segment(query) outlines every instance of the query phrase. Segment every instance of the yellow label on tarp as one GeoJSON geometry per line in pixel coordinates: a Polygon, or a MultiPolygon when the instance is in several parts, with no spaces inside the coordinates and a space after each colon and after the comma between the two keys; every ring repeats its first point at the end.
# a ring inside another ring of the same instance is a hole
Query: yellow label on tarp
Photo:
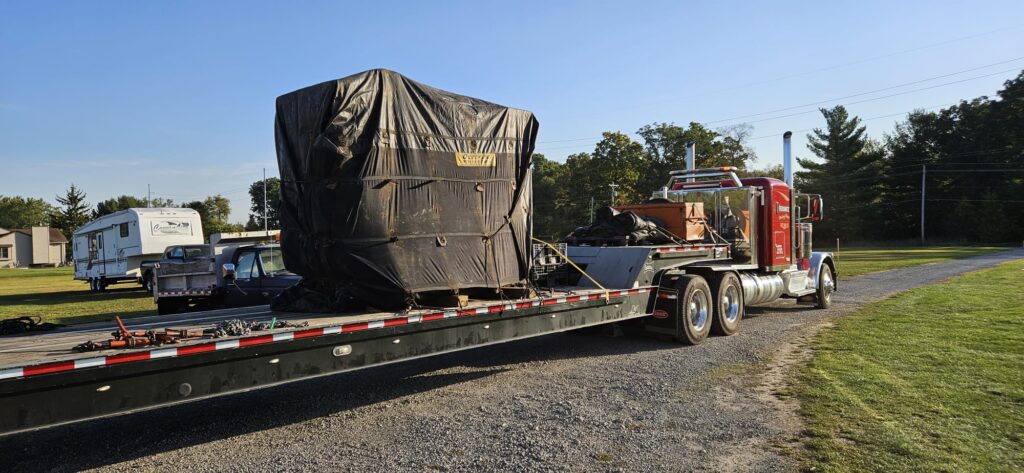
{"type": "Polygon", "coordinates": [[[496,163],[496,155],[493,153],[456,153],[455,157],[457,166],[470,167],[493,167],[496,163]]]}

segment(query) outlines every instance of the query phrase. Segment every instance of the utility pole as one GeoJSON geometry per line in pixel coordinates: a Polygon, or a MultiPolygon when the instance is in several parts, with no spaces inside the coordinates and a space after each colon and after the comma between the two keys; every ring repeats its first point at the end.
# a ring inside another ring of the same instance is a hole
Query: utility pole
{"type": "MultiPolygon", "coordinates": [[[[691,142],[686,144],[685,151],[685,159],[686,169],[691,171],[696,169],[695,156],[695,142],[691,142]]],[[[689,177],[686,182],[695,182],[695,178],[689,177]]]]}
{"type": "Polygon", "coordinates": [[[263,215],[265,235],[269,237],[268,222],[267,194],[267,188],[266,171],[263,167],[263,215]]]}
{"type": "Polygon", "coordinates": [[[147,183],[147,208],[151,208],[152,207],[151,202],[151,185],[147,183]]]}
{"type": "Polygon", "coordinates": [[[594,197],[592,196],[590,200],[590,223],[592,224],[594,220],[594,197]]]}
{"type": "Polygon", "coordinates": [[[920,213],[920,238],[922,246],[925,242],[925,211],[926,179],[926,165],[922,164],[921,190],[920,213]]]}
{"type": "Polygon", "coordinates": [[[613,183],[609,184],[609,185],[611,192],[611,204],[609,205],[614,206],[616,203],[616,198],[617,196],[616,189],[619,185],[613,183]]]}

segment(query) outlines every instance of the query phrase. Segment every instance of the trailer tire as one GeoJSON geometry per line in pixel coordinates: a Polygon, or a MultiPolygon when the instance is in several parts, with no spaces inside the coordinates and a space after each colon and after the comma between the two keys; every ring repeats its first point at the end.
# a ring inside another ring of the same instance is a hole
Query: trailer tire
{"type": "Polygon", "coordinates": [[[696,345],[702,343],[707,337],[710,331],[713,308],[713,297],[710,289],[705,279],[699,275],[687,274],[681,276],[676,283],[678,298],[677,314],[680,327],[675,338],[679,342],[690,345],[696,345]]]}
{"type": "Polygon", "coordinates": [[[730,336],[738,332],[740,322],[745,315],[742,284],[735,273],[728,271],[716,274],[711,281],[711,290],[714,295],[715,302],[712,320],[711,330],[714,335],[730,336]]]}
{"type": "Polygon", "coordinates": [[[831,307],[832,303],[832,295],[834,291],[834,287],[835,275],[831,265],[827,263],[823,263],[818,278],[816,293],[816,309],[827,309],[831,307]]]}

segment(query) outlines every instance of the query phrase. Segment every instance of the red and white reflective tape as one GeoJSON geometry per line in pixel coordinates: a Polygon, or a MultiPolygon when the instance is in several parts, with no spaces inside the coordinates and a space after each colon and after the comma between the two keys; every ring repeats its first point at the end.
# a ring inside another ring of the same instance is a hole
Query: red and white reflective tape
{"type": "MultiPolygon", "coordinates": [[[[313,337],[418,323],[447,318],[477,315],[560,304],[603,299],[606,293],[598,292],[584,295],[577,295],[554,298],[520,301],[462,310],[454,310],[407,316],[369,322],[354,323],[295,331],[253,336],[235,339],[174,347],[114,354],[106,356],[48,363],[16,368],[0,369],[0,380],[26,377],[93,367],[117,365],[123,363],[189,355],[313,337]]],[[[647,287],[635,289],[610,291],[606,295],[613,298],[650,292],[653,288],[647,287]]]]}
{"type": "Polygon", "coordinates": [[[661,248],[657,248],[655,252],[662,253],[680,252],[703,251],[708,251],[712,250],[716,248],[715,246],[693,246],[689,247],[681,247],[661,248]]]}
{"type": "Polygon", "coordinates": [[[187,289],[189,290],[171,291],[159,291],[158,295],[162,297],[176,296],[187,295],[212,295],[213,291],[210,289],[187,289]]]}

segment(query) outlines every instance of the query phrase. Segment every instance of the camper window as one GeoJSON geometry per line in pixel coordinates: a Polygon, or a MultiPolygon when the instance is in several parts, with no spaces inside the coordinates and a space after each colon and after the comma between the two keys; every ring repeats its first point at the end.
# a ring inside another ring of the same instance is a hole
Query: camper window
{"type": "Polygon", "coordinates": [[[101,242],[102,234],[95,233],[89,236],[89,259],[94,261],[97,257],[99,248],[101,246],[101,242]]]}
{"type": "Polygon", "coordinates": [[[121,223],[119,226],[119,234],[121,238],[127,238],[129,235],[129,228],[128,223],[121,223]]]}
{"type": "Polygon", "coordinates": [[[10,258],[10,246],[0,246],[0,260],[9,260],[10,258]]]}

